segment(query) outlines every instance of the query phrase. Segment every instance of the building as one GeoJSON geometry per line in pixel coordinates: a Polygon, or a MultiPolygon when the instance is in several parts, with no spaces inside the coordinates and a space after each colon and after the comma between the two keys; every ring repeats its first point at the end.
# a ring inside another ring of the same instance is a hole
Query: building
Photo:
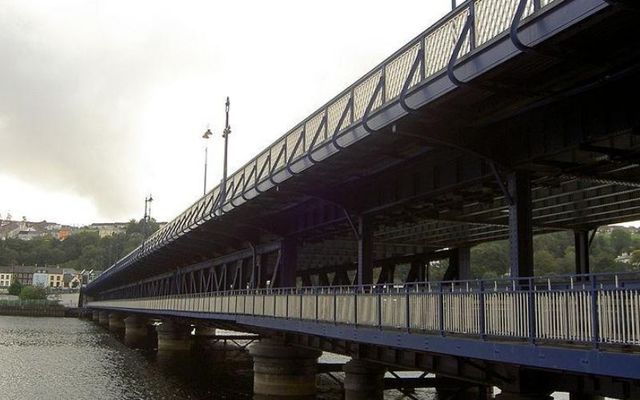
{"type": "Polygon", "coordinates": [[[97,230],[100,238],[115,235],[113,234],[126,233],[127,223],[119,222],[115,222],[113,223],[94,223],[89,226],[89,229],[93,230],[97,230]]]}
{"type": "Polygon", "coordinates": [[[0,272],[0,287],[7,287],[11,285],[12,281],[12,274],[13,273],[1,271],[3,272],[0,272]]]}
{"type": "Polygon", "coordinates": [[[10,266],[8,267],[0,267],[0,271],[7,273],[7,272],[12,274],[12,279],[18,282],[23,285],[33,285],[33,276],[36,271],[36,267],[32,266],[10,266]]]}
{"type": "Polygon", "coordinates": [[[0,287],[9,286],[14,280],[25,286],[29,285],[53,288],[59,288],[72,287],[69,285],[65,286],[65,274],[70,275],[69,282],[82,280],[82,275],[71,269],[64,269],[57,266],[47,266],[43,267],[37,266],[0,266],[0,287]]]}

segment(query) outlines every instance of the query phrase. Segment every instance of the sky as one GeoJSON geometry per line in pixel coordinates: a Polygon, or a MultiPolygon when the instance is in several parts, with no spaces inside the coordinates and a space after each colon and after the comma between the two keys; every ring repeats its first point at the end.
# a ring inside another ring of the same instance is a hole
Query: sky
{"type": "Polygon", "coordinates": [[[144,216],[144,197],[153,194],[152,216],[161,221],[171,220],[202,195],[205,141],[200,137],[209,126],[215,135],[209,142],[209,189],[221,180],[225,98],[231,98],[229,153],[229,173],[236,169],[415,36],[447,13],[451,6],[450,0],[405,0],[392,6],[386,1],[371,0],[279,1],[61,1],[0,0],[0,215],[78,225],[108,221],[123,221],[144,216]]]}

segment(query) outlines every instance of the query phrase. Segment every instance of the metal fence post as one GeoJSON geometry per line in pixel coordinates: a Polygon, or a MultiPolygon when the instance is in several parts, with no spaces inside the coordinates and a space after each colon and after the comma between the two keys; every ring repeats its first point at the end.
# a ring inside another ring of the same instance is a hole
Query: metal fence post
{"type": "Polygon", "coordinates": [[[486,328],[485,317],[486,319],[485,310],[485,298],[484,281],[480,280],[479,283],[479,329],[480,335],[483,340],[486,340],[486,328]]]}
{"type": "Polygon", "coordinates": [[[592,333],[592,343],[594,348],[598,348],[600,339],[599,336],[599,326],[598,303],[597,281],[595,275],[591,275],[591,307],[592,313],[591,317],[592,333]]]}
{"type": "Polygon", "coordinates": [[[536,308],[535,303],[535,288],[533,278],[528,278],[528,308],[529,330],[528,334],[529,336],[529,340],[531,343],[535,343],[536,335],[536,325],[535,312],[536,308]]]}
{"type": "Polygon", "coordinates": [[[440,281],[439,290],[439,324],[440,332],[441,336],[444,336],[445,332],[444,321],[444,284],[440,281]]]}

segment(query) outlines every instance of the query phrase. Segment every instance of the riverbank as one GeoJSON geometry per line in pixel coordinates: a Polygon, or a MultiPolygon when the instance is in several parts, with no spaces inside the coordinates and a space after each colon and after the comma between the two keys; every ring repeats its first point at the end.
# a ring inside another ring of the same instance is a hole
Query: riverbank
{"type": "Polygon", "coordinates": [[[62,317],[69,316],[69,310],[57,302],[46,300],[0,300],[0,315],[7,316],[18,316],[41,317],[62,317]]]}

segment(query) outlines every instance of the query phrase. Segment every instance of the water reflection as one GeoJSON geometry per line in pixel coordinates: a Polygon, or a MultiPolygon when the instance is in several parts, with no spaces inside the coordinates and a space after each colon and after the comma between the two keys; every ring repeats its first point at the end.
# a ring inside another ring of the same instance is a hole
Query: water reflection
{"type": "MultiPolygon", "coordinates": [[[[190,399],[252,399],[252,364],[248,354],[214,345],[213,351],[191,353],[183,352],[160,352],[133,350],[126,347],[113,334],[91,322],[70,318],[40,318],[0,316],[0,353],[2,360],[0,371],[0,399],[18,398],[39,400],[60,399],[114,400],[153,399],[175,400],[190,399]]],[[[320,375],[318,381],[318,400],[335,400],[343,398],[340,386],[326,375],[320,375]]],[[[422,400],[433,400],[437,398],[433,389],[416,389],[414,396],[422,400]]],[[[326,353],[319,360],[328,363],[345,362],[349,358],[326,353]]],[[[385,400],[409,398],[397,391],[385,391],[385,400]]],[[[335,373],[336,378],[343,379],[342,373],[335,373]]]]}

